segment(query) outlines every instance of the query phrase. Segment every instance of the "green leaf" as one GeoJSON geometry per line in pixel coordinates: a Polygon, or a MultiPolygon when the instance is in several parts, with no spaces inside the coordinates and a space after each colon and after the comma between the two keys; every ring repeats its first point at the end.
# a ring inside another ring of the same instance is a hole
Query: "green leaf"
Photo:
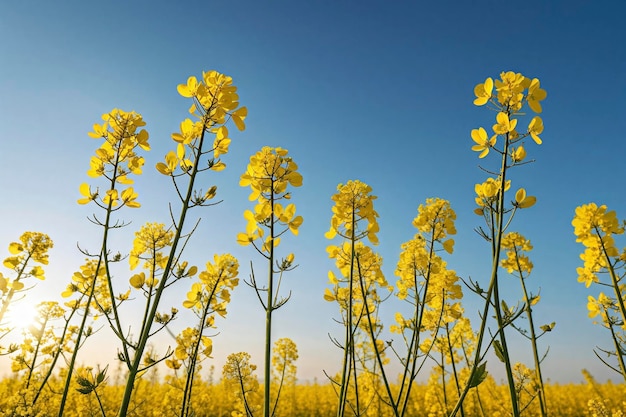
{"type": "Polygon", "coordinates": [[[499,360],[504,363],[505,361],[504,352],[501,344],[499,340],[494,340],[494,344],[493,342],[494,347],[494,351],[499,360]]]}
{"type": "Polygon", "coordinates": [[[85,387],[81,388],[77,388],[77,391],[81,393],[86,395],[91,393],[93,389],[90,387],[85,387]]]}
{"type": "Polygon", "coordinates": [[[92,383],[87,379],[81,376],[77,376],[76,379],[77,383],[83,387],[87,387],[91,388],[92,387],[92,383]]]}
{"type": "Polygon", "coordinates": [[[505,316],[509,316],[511,312],[508,305],[507,304],[503,299],[501,302],[502,309],[505,315],[505,316]]]}
{"type": "Polygon", "coordinates": [[[484,362],[478,366],[473,374],[469,383],[469,388],[473,388],[476,387],[482,383],[486,378],[488,374],[486,370],[486,363],[488,362],[484,362]]]}
{"type": "Polygon", "coordinates": [[[108,367],[108,364],[104,369],[99,372],[96,377],[96,381],[97,385],[101,384],[104,380],[105,379],[108,367]]]}
{"type": "Polygon", "coordinates": [[[540,326],[540,329],[545,332],[550,332],[554,328],[556,323],[554,322],[550,323],[552,324],[547,324],[540,326]]]}

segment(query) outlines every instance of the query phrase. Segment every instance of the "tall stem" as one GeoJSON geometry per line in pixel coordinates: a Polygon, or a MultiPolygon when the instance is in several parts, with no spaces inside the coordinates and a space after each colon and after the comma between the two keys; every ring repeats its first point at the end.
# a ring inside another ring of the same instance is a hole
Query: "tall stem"
{"type": "Polygon", "coordinates": [[[139,371],[143,354],[150,336],[151,325],[154,321],[160,301],[175,260],[179,241],[182,235],[183,229],[185,222],[186,216],[193,193],[195,180],[198,172],[206,130],[203,130],[198,143],[196,157],[189,177],[189,181],[186,195],[183,201],[180,214],[172,244],[166,265],[163,271],[162,278],[155,293],[153,302],[148,316],[141,332],[132,362],[130,367],[122,400],[118,413],[118,417],[125,417],[127,414],[136,379],[139,371]]]}
{"type": "Polygon", "coordinates": [[[519,417],[519,413],[509,355],[504,334],[504,325],[502,318],[499,304],[498,283],[498,271],[500,259],[504,220],[504,196],[506,185],[507,161],[508,151],[510,143],[510,134],[506,133],[504,149],[502,155],[500,174],[500,186],[497,203],[495,211],[496,219],[495,227],[492,231],[492,263],[490,283],[487,292],[484,305],[474,358],[468,381],[455,407],[449,417],[455,417],[471,387],[471,383],[474,378],[480,362],[483,357],[482,348],[489,315],[489,311],[493,298],[494,308],[496,312],[498,328],[502,345],[505,360],[505,364],[513,414],[514,417],[519,417]]]}
{"type": "Polygon", "coordinates": [[[350,254],[350,270],[348,279],[349,293],[348,305],[346,309],[346,321],[344,351],[343,365],[338,408],[337,411],[337,417],[342,417],[344,416],[347,399],[348,386],[350,377],[351,363],[351,355],[353,352],[353,332],[352,328],[353,290],[354,273],[355,251],[355,244],[356,240],[355,231],[356,223],[355,204],[353,201],[352,206],[351,233],[350,238],[351,247],[350,254]]]}
{"type": "Polygon", "coordinates": [[[268,269],[268,282],[266,308],[265,343],[264,372],[264,417],[270,417],[271,407],[271,358],[272,346],[271,341],[272,319],[272,314],[274,309],[273,284],[273,279],[274,271],[273,267],[274,257],[274,247],[275,243],[274,228],[275,223],[274,216],[274,179],[272,176],[271,183],[270,204],[270,211],[271,215],[270,222],[270,234],[271,238],[269,250],[268,269]]]}
{"type": "Polygon", "coordinates": [[[546,397],[543,379],[541,369],[541,363],[538,352],[537,343],[537,339],[532,312],[531,302],[530,302],[527,289],[525,285],[525,281],[521,271],[521,266],[518,259],[518,270],[520,273],[520,280],[526,305],[526,311],[529,324],[531,340],[531,344],[533,352],[533,356],[535,365],[535,374],[539,383],[539,396],[540,408],[542,417],[546,417],[548,415],[546,397]]]}

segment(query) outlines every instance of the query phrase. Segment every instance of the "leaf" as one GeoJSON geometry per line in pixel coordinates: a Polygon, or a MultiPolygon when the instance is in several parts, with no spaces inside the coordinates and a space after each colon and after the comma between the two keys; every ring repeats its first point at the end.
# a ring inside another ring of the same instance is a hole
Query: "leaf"
{"type": "Polygon", "coordinates": [[[494,351],[499,360],[504,363],[505,361],[504,352],[501,344],[499,340],[494,340],[494,351]]]}
{"type": "Polygon", "coordinates": [[[98,385],[102,383],[104,380],[106,376],[107,368],[108,370],[108,364],[107,367],[106,367],[97,374],[96,378],[96,382],[98,385]]]}
{"type": "Polygon", "coordinates": [[[76,379],[77,383],[83,387],[92,387],[92,383],[87,379],[81,376],[77,376],[76,379]]]}
{"type": "Polygon", "coordinates": [[[486,378],[488,374],[486,370],[486,366],[487,362],[483,362],[482,364],[478,366],[473,374],[471,379],[469,383],[469,388],[473,388],[476,387],[482,383],[486,378]]]}
{"type": "Polygon", "coordinates": [[[77,388],[77,391],[81,393],[86,395],[91,393],[93,389],[90,387],[85,387],[81,388],[77,388]]]}

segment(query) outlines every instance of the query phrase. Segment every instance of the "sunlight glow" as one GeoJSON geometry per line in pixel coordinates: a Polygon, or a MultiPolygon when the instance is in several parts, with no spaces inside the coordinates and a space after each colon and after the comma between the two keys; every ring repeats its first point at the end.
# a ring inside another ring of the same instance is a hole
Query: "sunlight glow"
{"type": "Polygon", "coordinates": [[[10,305],[2,323],[2,327],[6,327],[17,333],[27,330],[30,326],[36,324],[36,320],[38,315],[37,307],[37,303],[26,299],[15,302],[10,305]]]}

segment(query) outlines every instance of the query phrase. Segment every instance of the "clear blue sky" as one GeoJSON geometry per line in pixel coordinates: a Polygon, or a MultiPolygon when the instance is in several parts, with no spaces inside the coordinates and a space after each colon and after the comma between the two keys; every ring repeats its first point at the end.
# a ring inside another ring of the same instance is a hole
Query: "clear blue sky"
{"type": "MultiPolygon", "coordinates": [[[[473,231],[483,220],[474,214],[474,184],[485,180],[470,135],[471,128],[493,125],[494,113],[472,105],[474,85],[509,69],[539,79],[545,89],[543,146],[528,146],[529,156],[537,161],[513,172],[514,187],[523,186],[539,200],[534,208],[520,212],[513,227],[532,240],[535,269],[527,285],[541,290],[542,302],[534,309],[540,323],[558,322],[554,332],[541,339],[542,347],[551,346],[544,372],[553,382],[581,381],[580,369],[587,368],[600,379],[615,377],[592,355],[594,346],[610,347],[609,335],[587,318],[586,299],[589,291],[575,280],[581,246],[575,243],[570,223],[576,206],[593,201],[617,211],[620,218],[626,217],[625,178],[626,31],[622,22],[626,11],[621,2],[563,1],[495,2],[329,1],[198,1],[60,2],[38,1],[6,2],[0,7],[0,185],[0,256],[7,256],[7,245],[27,229],[48,233],[55,241],[47,278],[32,294],[32,299],[56,299],[82,261],[75,244],[96,249],[100,231],[85,220],[94,208],[76,205],[79,183],[86,182],[89,159],[99,142],[86,135],[102,114],[115,107],[142,112],[152,138],[145,172],[135,185],[144,208],[122,214],[134,224],[114,239],[120,251],[129,251],[133,232],[145,221],[167,221],[167,205],[171,198],[171,183],[151,168],[173,147],[170,135],[187,115],[188,101],[177,94],[176,85],[210,68],[231,75],[249,112],[246,132],[233,134],[226,171],[208,177],[206,185],[217,184],[224,204],[207,210],[186,258],[200,266],[215,253],[231,252],[241,260],[241,277],[247,277],[251,258],[260,268],[261,260],[250,248],[238,248],[235,235],[246,227],[241,213],[252,206],[237,182],[251,154],[266,145],[286,147],[301,168],[305,183],[292,197],[304,219],[299,238],[285,239],[280,250],[295,252],[300,267],[282,285],[293,290],[292,300],[277,312],[275,338],[291,337],[300,348],[299,378],[324,380],[322,369],[332,373],[339,368],[339,355],[326,333],[340,334],[335,306],[322,300],[332,262],[326,258],[324,232],[329,228],[331,197],[338,183],[357,178],[373,186],[381,226],[379,250],[385,260],[385,273],[391,283],[400,245],[415,233],[411,225],[418,205],[433,195],[448,199],[458,214],[456,252],[446,260],[460,276],[485,281],[490,262],[488,245],[473,231]]],[[[217,374],[227,353],[247,350],[259,366],[262,361],[264,315],[251,289],[242,284],[234,293],[227,321],[218,322],[220,334],[214,339],[217,374]]],[[[114,345],[90,340],[83,360],[95,366],[93,352],[102,350],[101,363],[114,362],[114,345]]],[[[179,306],[191,283],[180,283],[168,296],[163,307],[179,306]]],[[[473,318],[480,302],[466,290],[465,309],[473,318]]],[[[529,349],[519,341],[517,359],[530,360],[529,349]]],[[[390,325],[397,306],[388,302],[386,323],[390,325]]],[[[117,289],[125,291],[127,277],[120,276],[117,289]]],[[[516,295],[519,284],[512,278],[508,284],[516,295]]],[[[489,366],[496,377],[503,375],[497,366],[489,366]]],[[[105,327],[100,340],[112,340],[105,327]]],[[[176,326],[189,325],[182,316],[176,326]]]]}

